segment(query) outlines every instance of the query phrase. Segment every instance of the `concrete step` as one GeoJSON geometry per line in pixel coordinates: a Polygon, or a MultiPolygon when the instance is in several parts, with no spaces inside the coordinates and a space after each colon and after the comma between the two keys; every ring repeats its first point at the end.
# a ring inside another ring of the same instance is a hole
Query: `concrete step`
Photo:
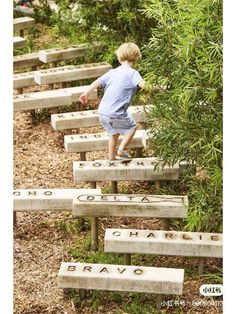
{"type": "MultiPolygon", "coordinates": [[[[51,123],[53,128],[58,131],[62,130],[78,128],[91,127],[95,126],[100,125],[100,123],[97,110],[88,110],[86,111],[80,111],[57,114],[55,114],[51,115],[51,123]]],[[[128,108],[128,111],[133,117],[137,123],[144,122],[146,122],[147,118],[147,113],[151,110],[153,106],[151,105],[147,105],[145,106],[132,106],[128,108]]]]}
{"type": "Polygon", "coordinates": [[[58,276],[58,287],[64,289],[70,288],[77,289],[87,289],[116,291],[139,292],[161,294],[167,294],[182,295],[183,291],[184,273],[184,269],[164,268],[137,266],[102,264],[65,262],[61,264],[58,276]]]}
{"type": "MultiPolygon", "coordinates": [[[[107,150],[108,148],[109,135],[108,134],[104,132],[105,133],[100,133],[71,135],[64,136],[64,145],[67,152],[85,152],[107,150]]],[[[147,139],[148,136],[146,131],[144,130],[137,130],[128,147],[131,148],[142,148],[146,147],[146,143],[147,139]]],[[[118,141],[118,145],[119,145],[122,139],[122,137],[120,137],[118,141]]]]}
{"type": "Polygon", "coordinates": [[[105,234],[105,240],[104,238],[105,247],[104,248],[105,252],[126,253],[133,254],[146,254],[163,255],[180,256],[203,257],[208,257],[223,258],[223,251],[222,234],[218,233],[189,232],[175,231],[151,230],[127,229],[119,229],[107,228],[105,234]]]}
{"type": "Polygon", "coordinates": [[[13,56],[13,66],[14,70],[22,69],[23,68],[39,66],[45,63],[39,60],[39,53],[37,52],[32,52],[34,53],[30,53],[21,55],[13,56]]]}
{"type": "Polygon", "coordinates": [[[133,158],[130,162],[124,163],[113,161],[106,160],[84,161],[77,161],[73,162],[73,174],[75,182],[86,182],[109,181],[148,181],[171,180],[176,180],[179,178],[180,168],[178,164],[171,166],[166,165],[163,169],[158,170],[154,170],[154,168],[157,158],[152,157],[148,158],[133,158]]]}
{"type": "Polygon", "coordinates": [[[17,31],[28,29],[34,26],[35,24],[35,19],[30,17],[19,17],[21,18],[17,18],[13,19],[13,31],[15,32],[19,32],[17,31]]]}
{"type": "Polygon", "coordinates": [[[92,64],[87,64],[76,66],[69,66],[59,67],[42,70],[28,72],[18,73],[13,76],[13,88],[18,89],[26,87],[30,87],[39,84],[39,85],[46,84],[51,84],[60,82],[64,82],[98,77],[106,72],[111,69],[111,65],[107,63],[96,63],[92,64]]]}
{"type": "Polygon", "coordinates": [[[157,218],[186,218],[188,210],[188,200],[187,196],[159,195],[147,195],[125,194],[108,194],[94,195],[87,193],[89,194],[82,194],[73,199],[73,215],[78,216],[103,217],[134,217],[157,218]]]}
{"type": "Polygon", "coordinates": [[[101,189],[100,188],[96,189],[15,189],[13,192],[13,211],[41,211],[56,210],[60,211],[67,210],[72,210],[73,199],[84,193],[99,194],[101,193],[101,189]]]}
{"type": "Polygon", "coordinates": [[[39,58],[43,63],[57,62],[62,60],[66,60],[74,58],[78,58],[84,56],[89,50],[90,49],[96,49],[102,46],[100,42],[100,44],[95,42],[96,43],[90,44],[86,44],[88,43],[78,45],[68,46],[70,47],[59,48],[55,48],[40,50],[39,53],[39,58]]]}
{"type": "MultiPolygon", "coordinates": [[[[86,90],[88,86],[80,86],[78,87],[66,88],[62,89],[58,89],[49,91],[45,91],[33,93],[22,94],[13,96],[13,110],[16,111],[30,110],[35,109],[50,108],[55,107],[72,105],[72,103],[78,101],[81,94],[86,90]]],[[[95,99],[97,96],[97,90],[95,90],[90,94],[89,99],[95,99]]]]}
{"type": "Polygon", "coordinates": [[[42,70],[34,72],[34,79],[36,83],[40,85],[71,81],[92,78],[96,78],[104,74],[111,69],[113,69],[111,65],[105,62],[99,63],[85,64],[76,66],[70,65],[72,66],[66,66],[42,70]]]}
{"type": "Polygon", "coordinates": [[[25,42],[26,42],[25,38],[19,36],[15,36],[14,38],[13,36],[13,48],[15,49],[19,48],[23,48],[25,46],[25,42]]]}

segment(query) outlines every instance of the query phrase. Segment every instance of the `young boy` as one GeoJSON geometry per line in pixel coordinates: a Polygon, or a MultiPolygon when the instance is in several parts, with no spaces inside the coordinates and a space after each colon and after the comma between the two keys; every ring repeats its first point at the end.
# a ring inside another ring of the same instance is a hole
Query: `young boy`
{"type": "Polygon", "coordinates": [[[116,53],[118,60],[121,65],[116,68],[109,71],[95,81],[88,87],[87,91],[82,94],[79,99],[82,104],[86,104],[88,101],[88,95],[95,89],[99,87],[105,88],[103,97],[98,108],[99,120],[104,128],[110,136],[109,141],[109,159],[123,162],[131,160],[130,156],[126,151],[127,147],[134,135],[137,129],[135,120],[126,112],[129,106],[133,95],[135,94],[137,87],[144,88],[145,83],[138,71],[134,69],[135,64],[141,57],[141,53],[137,45],[133,43],[124,43],[117,49],[116,53]],[[122,134],[123,138],[116,153],[116,146],[120,134],[122,134]]]}

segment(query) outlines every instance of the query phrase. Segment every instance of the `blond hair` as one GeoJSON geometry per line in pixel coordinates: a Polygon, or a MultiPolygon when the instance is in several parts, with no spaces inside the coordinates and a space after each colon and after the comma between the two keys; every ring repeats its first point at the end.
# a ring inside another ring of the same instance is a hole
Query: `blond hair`
{"type": "Polygon", "coordinates": [[[128,43],[124,43],[121,45],[119,47],[116,51],[116,55],[120,63],[121,62],[126,61],[130,62],[134,62],[139,60],[142,56],[138,46],[136,44],[129,42],[128,43]]]}

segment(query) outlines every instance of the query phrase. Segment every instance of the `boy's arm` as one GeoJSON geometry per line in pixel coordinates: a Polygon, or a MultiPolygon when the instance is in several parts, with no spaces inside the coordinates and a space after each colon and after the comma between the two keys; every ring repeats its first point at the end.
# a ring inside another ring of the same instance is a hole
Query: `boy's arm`
{"type": "Polygon", "coordinates": [[[87,104],[88,100],[88,97],[91,92],[97,88],[101,86],[101,85],[98,79],[94,81],[83,94],[79,97],[79,101],[83,104],[87,104]]]}
{"type": "Polygon", "coordinates": [[[147,83],[147,82],[143,80],[137,85],[142,89],[148,91],[158,91],[162,92],[166,90],[166,87],[158,85],[152,85],[147,83]]]}

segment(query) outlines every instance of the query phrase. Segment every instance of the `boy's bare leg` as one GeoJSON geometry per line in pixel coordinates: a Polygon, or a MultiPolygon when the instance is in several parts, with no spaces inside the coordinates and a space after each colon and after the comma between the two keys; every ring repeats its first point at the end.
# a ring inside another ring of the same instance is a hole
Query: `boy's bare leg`
{"type": "MultiPolygon", "coordinates": [[[[137,129],[138,128],[135,128],[131,130],[131,131],[124,135],[124,136],[120,144],[118,149],[124,151],[122,150],[126,150],[127,147],[134,135],[137,129]]],[[[118,152],[118,155],[121,156],[121,153],[118,152]]]]}
{"type": "Polygon", "coordinates": [[[117,134],[110,135],[108,149],[109,147],[109,158],[110,160],[114,160],[116,155],[116,147],[118,139],[120,134],[119,133],[117,134]]]}

